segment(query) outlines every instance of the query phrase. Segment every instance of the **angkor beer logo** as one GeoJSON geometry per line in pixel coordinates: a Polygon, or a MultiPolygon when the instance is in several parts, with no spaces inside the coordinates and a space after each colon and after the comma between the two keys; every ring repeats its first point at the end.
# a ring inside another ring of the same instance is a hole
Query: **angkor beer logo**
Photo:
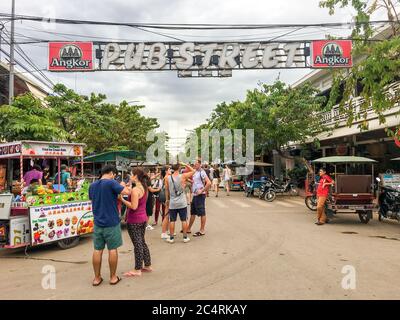
{"type": "Polygon", "coordinates": [[[85,56],[83,52],[81,47],[75,44],[65,44],[60,48],[56,57],[53,56],[50,64],[50,68],[78,69],[83,70],[87,69],[91,69],[91,65],[92,59],[84,59],[85,56]]]}
{"type": "Polygon", "coordinates": [[[350,67],[352,63],[351,62],[351,42],[343,41],[316,41],[313,44],[313,66],[318,67],[350,67]]]}

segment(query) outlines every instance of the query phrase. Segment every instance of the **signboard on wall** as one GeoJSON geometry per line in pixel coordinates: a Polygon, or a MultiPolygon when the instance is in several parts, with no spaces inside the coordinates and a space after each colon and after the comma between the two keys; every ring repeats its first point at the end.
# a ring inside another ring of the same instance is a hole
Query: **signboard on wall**
{"type": "Polygon", "coordinates": [[[93,42],[49,42],[48,51],[49,51],[48,62],[48,71],[93,71],[93,42]]]}
{"type": "Polygon", "coordinates": [[[314,68],[331,68],[344,67],[348,68],[352,67],[352,58],[351,54],[352,48],[352,40],[320,40],[318,41],[312,41],[311,50],[311,66],[314,68]]]}
{"type": "Polygon", "coordinates": [[[32,245],[37,245],[59,240],[65,239],[93,232],[94,225],[93,220],[92,206],[90,201],[84,202],[76,202],[57,205],[37,207],[30,207],[30,214],[31,236],[32,245]]]}

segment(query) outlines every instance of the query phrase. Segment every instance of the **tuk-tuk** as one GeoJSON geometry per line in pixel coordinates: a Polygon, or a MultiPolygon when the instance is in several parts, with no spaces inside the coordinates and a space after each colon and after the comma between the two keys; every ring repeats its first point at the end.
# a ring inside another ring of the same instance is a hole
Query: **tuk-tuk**
{"type": "Polygon", "coordinates": [[[331,194],[327,202],[327,214],[340,212],[345,213],[341,210],[350,210],[350,213],[357,213],[361,222],[367,224],[373,217],[373,210],[378,208],[374,202],[375,198],[374,191],[374,166],[375,160],[363,157],[351,156],[333,156],[331,157],[325,157],[314,160],[312,163],[329,164],[334,166],[334,177],[335,183],[331,194]],[[351,173],[349,169],[355,169],[355,167],[366,164],[372,166],[371,174],[359,174],[359,172],[351,173]],[[344,172],[338,172],[338,166],[344,167],[344,172]]]}
{"type": "Polygon", "coordinates": [[[257,161],[255,162],[247,162],[245,167],[249,169],[251,168],[253,169],[251,174],[246,176],[245,180],[244,191],[246,198],[252,195],[259,196],[260,191],[262,186],[267,180],[266,168],[274,166],[269,163],[261,162],[257,161]]]}

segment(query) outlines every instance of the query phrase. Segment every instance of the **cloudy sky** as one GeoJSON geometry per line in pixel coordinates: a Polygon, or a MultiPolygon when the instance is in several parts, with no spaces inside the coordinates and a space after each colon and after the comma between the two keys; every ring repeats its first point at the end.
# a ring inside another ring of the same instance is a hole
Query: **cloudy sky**
{"type": "MultiPolygon", "coordinates": [[[[124,99],[128,101],[134,100],[146,106],[143,114],[158,118],[162,129],[167,131],[174,138],[184,137],[186,132],[205,121],[214,107],[220,102],[243,99],[247,90],[256,87],[258,82],[272,83],[277,77],[291,84],[306,74],[310,70],[258,70],[256,71],[234,71],[232,78],[178,78],[175,71],[153,72],[110,72],[76,73],[70,74],[45,72],[53,82],[62,82],[82,94],[93,92],[105,93],[111,102],[117,102],[124,99]]],[[[230,0],[137,0],[133,1],[123,0],[47,0],[46,2],[37,0],[16,0],[16,13],[21,14],[85,20],[96,20],[120,22],[165,23],[258,23],[262,24],[283,23],[309,23],[346,22],[351,20],[352,12],[348,9],[338,10],[336,16],[329,16],[327,10],[318,7],[319,0],[283,0],[279,1],[265,0],[234,1],[230,0]]],[[[25,36],[43,39],[72,40],[103,40],[147,41],[162,40],[167,41],[171,39],[132,28],[120,27],[55,25],[41,22],[16,22],[17,41],[25,36]]],[[[207,41],[228,40],[250,40],[256,37],[267,40],[288,31],[282,30],[245,30],[230,32],[225,30],[202,32],[176,30],[163,32],[185,40],[207,41]]],[[[40,69],[47,69],[47,44],[22,45],[22,47],[40,69]]],[[[281,39],[307,39],[320,38],[329,33],[337,35],[349,32],[345,30],[306,29],[298,31],[281,39]]],[[[11,9],[11,0],[1,0],[0,5],[0,13],[9,13],[11,9]]],[[[8,22],[6,28],[11,29],[8,22]]]]}

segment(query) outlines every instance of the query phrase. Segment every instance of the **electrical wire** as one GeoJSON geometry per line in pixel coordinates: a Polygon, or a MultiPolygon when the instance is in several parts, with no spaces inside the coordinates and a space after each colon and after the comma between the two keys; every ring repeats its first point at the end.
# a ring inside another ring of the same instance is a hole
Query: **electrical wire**
{"type": "MultiPolygon", "coordinates": [[[[20,57],[30,66],[39,72],[39,73],[45,80],[49,85],[50,83],[50,88],[52,88],[56,85],[44,74],[26,54],[23,50],[18,44],[14,43],[15,45],[15,50],[20,57]]],[[[7,29],[5,29],[5,34],[10,37],[10,35],[7,29]]],[[[9,43],[3,36],[4,41],[9,45],[10,45],[10,41],[9,43]]]]}
{"type": "Polygon", "coordinates": [[[85,20],[54,18],[36,16],[22,15],[15,15],[14,19],[10,13],[0,13],[0,16],[4,17],[3,19],[25,20],[38,22],[49,21],[53,23],[68,24],[83,25],[81,24],[90,25],[119,26],[138,27],[156,29],[181,30],[220,30],[253,29],[267,29],[309,27],[326,27],[339,26],[372,25],[384,23],[394,23],[399,24],[399,21],[389,20],[363,21],[354,21],[345,23],[341,22],[325,23],[301,24],[183,24],[151,23],[136,23],[114,22],[107,21],[85,20]]]}

